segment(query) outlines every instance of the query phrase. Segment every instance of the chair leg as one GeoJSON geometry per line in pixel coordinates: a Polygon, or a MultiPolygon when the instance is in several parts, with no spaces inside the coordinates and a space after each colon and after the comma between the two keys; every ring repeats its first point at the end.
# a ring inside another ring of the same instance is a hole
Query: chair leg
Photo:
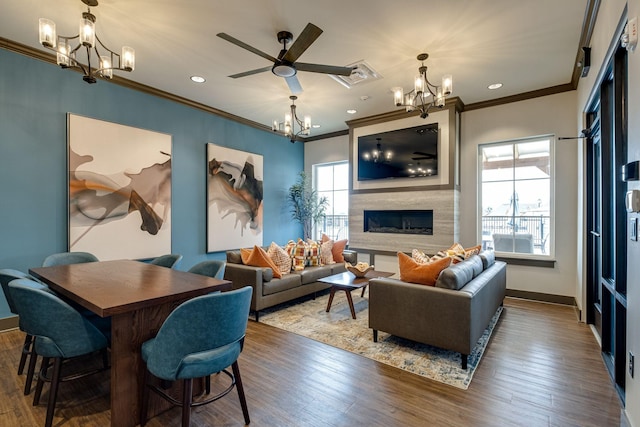
{"type": "Polygon", "coordinates": [[[211,376],[209,375],[205,377],[205,391],[207,395],[211,393],[211,376]]]}
{"type": "Polygon", "coordinates": [[[60,381],[60,377],[62,361],[62,358],[55,358],[51,383],[47,408],[47,412],[46,416],[45,427],[51,427],[52,425],[55,408],[57,397],[58,388],[60,381]]]}
{"type": "Polygon", "coordinates": [[[239,367],[237,361],[232,364],[232,368],[236,383],[236,386],[238,393],[239,398],[243,413],[245,424],[246,425],[250,424],[250,419],[243,386],[240,373],[239,367]]]}
{"type": "Polygon", "coordinates": [[[39,403],[42,390],[44,382],[43,378],[49,366],[50,358],[44,356],[41,363],[41,367],[40,372],[38,376],[38,380],[36,385],[36,389],[34,395],[33,406],[37,406],[39,403]]]}
{"type": "Polygon", "coordinates": [[[29,334],[26,334],[21,356],[19,363],[18,371],[18,375],[22,375],[25,367],[26,361],[28,355],[32,354],[32,344],[33,336],[29,334]]]}
{"type": "Polygon", "coordinates": [[[140,423],[141,427],[145,426],[147,421],[147,417],[149,394],[149,389],[148,385],[149,373],[145,366],[144,371],[142,385],[142,390],[140,406],[140,423]]]}
{"type": "Polygon", "coordinates": [[[190,423],[190,417],[192,400],[193,386],[193,380],[189,378],[183,380],[183,388],[182,411],[182,427],[189,427],[190,423]]]}
{"type": "Polygon", "coordinates": [[[32,347],[28,366],[26,380],[25,379],[24,396],[30,394],[35,370],[37,362],[37,355],[32,347]]]}

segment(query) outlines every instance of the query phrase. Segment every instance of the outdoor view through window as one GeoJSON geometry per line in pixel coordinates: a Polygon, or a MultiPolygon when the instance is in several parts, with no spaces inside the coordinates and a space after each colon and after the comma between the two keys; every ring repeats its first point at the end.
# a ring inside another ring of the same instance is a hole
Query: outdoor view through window
{"type": "Polygon", "coordinates": [[[479,146],[480,195],[482,242],[483,248],[493,248],[498,252],[529,254],[541,256],[551,256],[553,251],[552,216],[553,161],[552,139],[548,137],[484,145],[479,146]]]}
{"type": "Polygon", "coordinates": [[[314,165],[314,186],[317,191],[318,198],[326,197],[329,203],[326,212],[325,218],[316,225],[316,238],[320,238],[321,234],[324,233],[332,239],[336,240],[348,239],[349,235],[348,213],[349,205],[348,194],[349,166],[348,162],[331,163],[314,165]]]}

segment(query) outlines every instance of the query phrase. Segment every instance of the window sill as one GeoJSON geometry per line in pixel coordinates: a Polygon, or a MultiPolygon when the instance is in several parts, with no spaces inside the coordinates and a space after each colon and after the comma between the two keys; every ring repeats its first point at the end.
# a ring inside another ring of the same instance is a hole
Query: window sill
{"type": "Polygon", "coordinates": [[[515,265],[529,266],[534,267],[551,268],[555,268],[556,259],[536,259],[526,258],[512,257],[501,255],[496,255],[496,260],[504,261],[508,264],[515,265]]]}

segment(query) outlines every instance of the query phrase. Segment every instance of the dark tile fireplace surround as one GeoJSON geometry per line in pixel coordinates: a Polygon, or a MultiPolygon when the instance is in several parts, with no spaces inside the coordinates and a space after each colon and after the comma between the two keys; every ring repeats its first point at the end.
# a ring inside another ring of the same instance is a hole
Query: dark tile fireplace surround
{"type": "Polygon", "coordinates": [[[364,210],[364,232],[377,233],[410,234],[433,235],[433,210],[364,210]]]}

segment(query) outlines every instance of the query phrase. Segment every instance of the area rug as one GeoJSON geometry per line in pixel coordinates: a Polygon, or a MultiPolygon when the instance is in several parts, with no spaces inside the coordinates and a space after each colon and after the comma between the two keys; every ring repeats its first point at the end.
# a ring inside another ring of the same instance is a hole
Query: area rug
{"type": "Polygon", "coordinates": [[[372,341],[372,331],[368,326],[368,297],[360,298],[360,291],[356,290],[352,293],[357,319],[352,319],[344,292],[337,292],[329,313],[325,312],[328,299],[328,294],[301,302],[293,302],[261,311],[260,322],[309,338],[430,379],[462,389],[467,389],[502,311],[502,306],[498,309],[484,333],[468,358],[468,367],[465,371],[461,367],[460,353],[454,352],[396,337],[380,331],[378,335],[378,343],[372,341]]]}

